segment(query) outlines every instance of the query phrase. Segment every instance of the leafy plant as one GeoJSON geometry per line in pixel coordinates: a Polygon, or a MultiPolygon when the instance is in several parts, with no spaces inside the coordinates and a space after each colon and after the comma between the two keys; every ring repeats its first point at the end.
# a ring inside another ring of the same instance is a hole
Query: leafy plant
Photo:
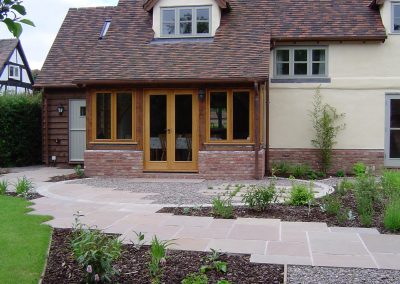
{"type": "Polygon", "coordinates": [[[309,173],[311,169],[309,165],[305,164],[296,164],[291,168],[291,172],[290,172],[294,177],[298,178],[302,178],[306,177],[308,173],[309,173]]]}
{"type": "Polygon", "coordinates": [[[132,242],[136,250],[140,250],[143,245],[144,245],[145,241],[145,235],[141,232],[137,233],[139,232],[134,232],[136,236],[136,241],[132,242]]]}
{"type": "Polygon", "coordinates": [[[345,171],[341,169],[342,170],[338,170],[336,173],[336,176],[339,177],[345,177],[345,171]]]}
{"type": "Polygon", "coordinates": [[[374,212],[374,204],[378,197],[377,185],[375,178],[371,173],[368,173],[363,175],[359,175],[356,180],[355,188],[355,192],[357,207],[357,211],[359,215],[361,224],[368,227],[372,225],[372,220],[374,212]]]}
{"type": "Polygon", "coordinates": [[[381,180],[382,188],[386,198],[390,198],[395,197],[393,198],[400,196],[400,173],[399,171],[391,170],[386,170],[385,172],[384,170],[381,180]]]}
{"type": "Polygon", "coordinates": [[[17,182],[15,185],[15,190],[18,196],[23,196],[21,197],[27,198],[34,187],[32,181],[27,178],[24,175],[22,178],[18,178],[17,182]]]}
{"type": "Polygon", "coordinates": [[[243,197],[242,201],[250,208],[254,210],[260,211],[264,211],[274,199],[276,194],[275,184],[271,182],[269,186],[258,186],[247,192],[243,197]]]}
{"type": "Polygon", "coordinates": [[[219,196],[218,197],[213,199],[212,202],[212,211],[215,216],[220,217],[224,219],[232,219],[234,215],[233,212],[233,206],[231,201],[232,197],[229,197],[224,199],[219,196]]]}
{"type": "Polygon", "coordinates": [[[150,253],[151,259],[149,265],[149,269],[151,281],[152,284],[157,284],[161,283],[161,279],[163,275],[164,271],[163,267],[166,263],[167,259],[166,255],[168,247],[172,245],[173,241],[172,240],[168,241],[161,241],[156,237],[158,236],[154,236],[151,243],[150,253]]]}
{"type": "Polygon", "coordinates": [[[290,196],[289,203],[291,205],[298,206],[309,205],[314,199],[314,194],[312,188],[310,188],[306,185],[304,184],[300,184],[292,183],[292,188],[290,192],[290,196]]]}
{"type": "Polygon", "coordinates": [[[9,184],[7,180],[5,179],[4,179],[0,181],[0,195],[4,195],[7,192],[9,184]]]}
{"type": "Polygon", "coordinates": [[[227,271],[227,263],[223,261],[220,260],[221,254],[220,252],[214,249],[211,249],[211,253],[208,257],[207,255],[206,262],[208,264],[201,266],[200,271],[201,273],[205,273],[210,270],[215,269],[215,271],[223,273],[226,273],[227,271]]]}
{"type": "Polygon", "coordinates": [[[366,174],[367,170],[367,166],[363,163],[362,162],[358,162],[353,165],[353,172],[357,177],[366,174]]]}
{"type": "Polygon", "coordinates": [[[340,200],[336,197],[331,195],[328,195],[324,197],[324,208],[327,213],[331,215],[338,215],[341,209],[341,204],[340,200]]]}
{"type": "Polygon", "coordinates": [[[99,230],[94,228],[90,228],[80,223],[79,219],[81,215],[75,215],[75,222],[72,235],[71,242],[72,249],[75,260],[82,266],[86,273],[86,282],[89,283],[98,283],[96,282],[110,283],[114,275],[118,274],[118,272],[113,266],[113,262],[117,260],[120,256],[122,243],[117,236],[106,235],[99,230]]]}
{"type": "Polygon", "coordinates": [[[217,284],[230,284],[231,282],[227,280],[223,279],[224,280],[219,280],[218,279],[217,284]]]}
{"type": "Polygon", "coordinates": [[[393,232],[400,231],[400,198],[398,197],[397,197],[390,201],[385,210],[384,217],[384,224],[385,228],[393,232]]]}
{"type": "Polygon", "coordinates": [[[342,113],[338,113],[336,109],[328,104],[322,102],[322,97],[320,93],[320,89],[318,88],[315,95],[314,94],[313,108],[310,112],[310,115],[315,133],[314,137],[311,141],[313,146],[319,150],[320,158],[320,165],[323,173],[327,173],[331,166],[332,162],[332,157],[333,147],[336,143],[336,138],[339,132],[345,129],[345,124],[339,124],[339,121],[344,118],[345,115],[342,113]]]}
{"type": "Polygon", "coordinates": [[[285,176],[289,174],[291,170],[291,166],[286,162],[278,162],[272,166],[274,173],[278,175],[282,175],[285,176]]]}
{"type": "Polygon", "coordinates": [[[188,275],[187,275],[185,279],[182,280],[181,284],[208,284],[208,276],[203,273],[192,273],[188,275]]]}
{"type": "Polygon", "coordinates": [[[76,174],[78,178],[83,178],[85,177],[84,170],[83,170],[81,165],[76,165],[78,166],[74,167],[75,174],[76,174]]]}

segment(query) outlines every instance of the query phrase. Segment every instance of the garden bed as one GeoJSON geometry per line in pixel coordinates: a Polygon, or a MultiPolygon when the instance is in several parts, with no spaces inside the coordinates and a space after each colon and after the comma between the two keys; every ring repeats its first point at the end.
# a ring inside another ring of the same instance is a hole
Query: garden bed
{"type": "MultiPolygon", "coordinates": [[[[28,200],[32,200],[44,197],[38,193],[34,192],[31,192],[30,194],[29,192],[25,199],[28,200]]],[[[7,192],[6,195],[13,197],[18,197],[18,194],[14,192],[7,192]]]]}
{"type": "Polygon", "coordinates": [[[56,182],[65,181],[81,179],[86,178],[84,177],[79,177],[76,173],[72,173],[72,174],[65,175],[61,175],[52,177],[47,181],[52,182],[56,182]]]}
{"type": "MultiPolygon", "coordinates": [[[[221,261],[226,261],[228,270],[226,274],[210,271],[207,274],[210,283],[215,283],[221,279],[228,279],[232,284],[237,283],[244,284],[249,283],[283,283],[283,274],[284,270],[282,265],[257,264],[249,263],[249,255],[227,255],[225,254],[221,256],[221,261]]],[[[55,229],[53,233],[53,238],[47,264],[45,275],[42,283],[81,283],[84,279],[83,270],[74,259],[70,247],[70,242],[71,230],[67,229],[55,229]]],[[[124,245],[121,258],[116,262],[115,266],[119,271],[119,276],[113,279],[113,283],[141,283],[145,284],[150,283],[148,265],[150,258],[148,246],[143,246],[140,250],[136,250],[133,245],[124,245]]],[[[164,275],[161,282],[168,284],[179,284],[189,273],[198,272],[204,258],[208,253],[188,251],[178,251],[172,250],[167,252],[167,261],[165,265],[164,275]]]]}
{"type": "MultiPolygon", "coordinates": [[[[329,226],[352,227],[363,227],[359,219],[355,212],[357,213],[355,197],[353,191],[348,191],[344,196],[340,196],[342,204],[342,207],[351,210],[355,215],[354,220],[349,220],[339,221],[336,215],[327,214],[318,204],[310,207],[306,206],[292,206],[284,204],[271,204],[265,211],[256,211],[244,206],[235,206],[233,213],[234,218],[261,218],[278,219],[289,222],[325,222],[329,226]]],[[[218,216],[214,216],[212,207],[164,207],[156,213],[172,213],[176,215],[195,216],[214,217],[218,218],[218,216]]],[[[393,232],[389,232],[385,229],[382,221],[384,212],[383,208],[380,206],[375,206],[375,212],[373,218],[371,227],[375,227],[382,233],[389,233],[393,234],[393,232]]],[[[317,204],[322,203],[322,199],[316,199],[317,204]]],[[[337,192],[331,195],[336,196],[337,192]]],[[[400,232],[396,232],[395,234],[400,234],[400,232]]]]}

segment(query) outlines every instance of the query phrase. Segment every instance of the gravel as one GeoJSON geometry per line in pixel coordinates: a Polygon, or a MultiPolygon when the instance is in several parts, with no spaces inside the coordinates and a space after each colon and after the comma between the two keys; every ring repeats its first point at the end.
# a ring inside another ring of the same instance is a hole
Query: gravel
{"type": "Polygon", "coordinates": [[[400,283],[400,271],[394,270],[372,269],[350,268],[338,268],[322,267],[300,266],[288,266],[288,284],[361,284],[396,284],[400,283]]]}

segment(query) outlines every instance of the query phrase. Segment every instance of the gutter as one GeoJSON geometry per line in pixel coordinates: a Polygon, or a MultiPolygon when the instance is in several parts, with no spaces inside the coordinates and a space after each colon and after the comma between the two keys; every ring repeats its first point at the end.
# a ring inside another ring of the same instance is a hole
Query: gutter
{"type": "Polygon", "coordinates": [[[254,172],[255,179],[259,180],[260,179],[259,170],[259,152],[260,148],[259,129],[260,106],[259,99],[259,84],[256,80],[254,83],[254,90],[255,94],[254,103],[254,134],[255,144],[254,148],[255,156],[255,174],[254,172]]]}

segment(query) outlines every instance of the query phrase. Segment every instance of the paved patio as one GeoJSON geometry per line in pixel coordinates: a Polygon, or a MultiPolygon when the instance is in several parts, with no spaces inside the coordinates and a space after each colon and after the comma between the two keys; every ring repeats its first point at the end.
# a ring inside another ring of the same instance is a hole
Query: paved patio
{"type": "MultiPolygon", "coordinates": [[[[42,182],[47,179],[52,170],[48,168],[48,173],[44,174],[42,169],[35,175],[34,171],[19,173],[31,178],[35,177],[40,185],[36,190],[45,197],[35,200],[32,214],[41,214],[50,215],[55,218],[48,223],[56,228],[70,228],[74,219],[73,214],[79,211],[84,215],[81,221],[88,225],[97,227],[109,233],[118,233],[126,244],[135,240],[136,236],[134,232],[144,232],[148,242],[155,234],[162,239],[175,239],[174,249],[208,251],[212,248],[231,253],[242,253],[251,254],[251,261],[261,263],[296,264],[302,265],[394,269],[400,270],[400,236],[392,235],[382,235],[375,229],[329,227],[324,223],[282,222],[276,219],[240,218],[236,220],[222,220],[205,217],[174,216],[170,214],[162,214],[154,213],[164,206],[153,204],[149,194],[118,191],[108,188],[97,188],[82,184],[54,183],[42,182]]],[[[16,178],[17,172],[4,176],[16,178]]],[[[169,180],[163,180],[160,186],[169,180]]]]}

